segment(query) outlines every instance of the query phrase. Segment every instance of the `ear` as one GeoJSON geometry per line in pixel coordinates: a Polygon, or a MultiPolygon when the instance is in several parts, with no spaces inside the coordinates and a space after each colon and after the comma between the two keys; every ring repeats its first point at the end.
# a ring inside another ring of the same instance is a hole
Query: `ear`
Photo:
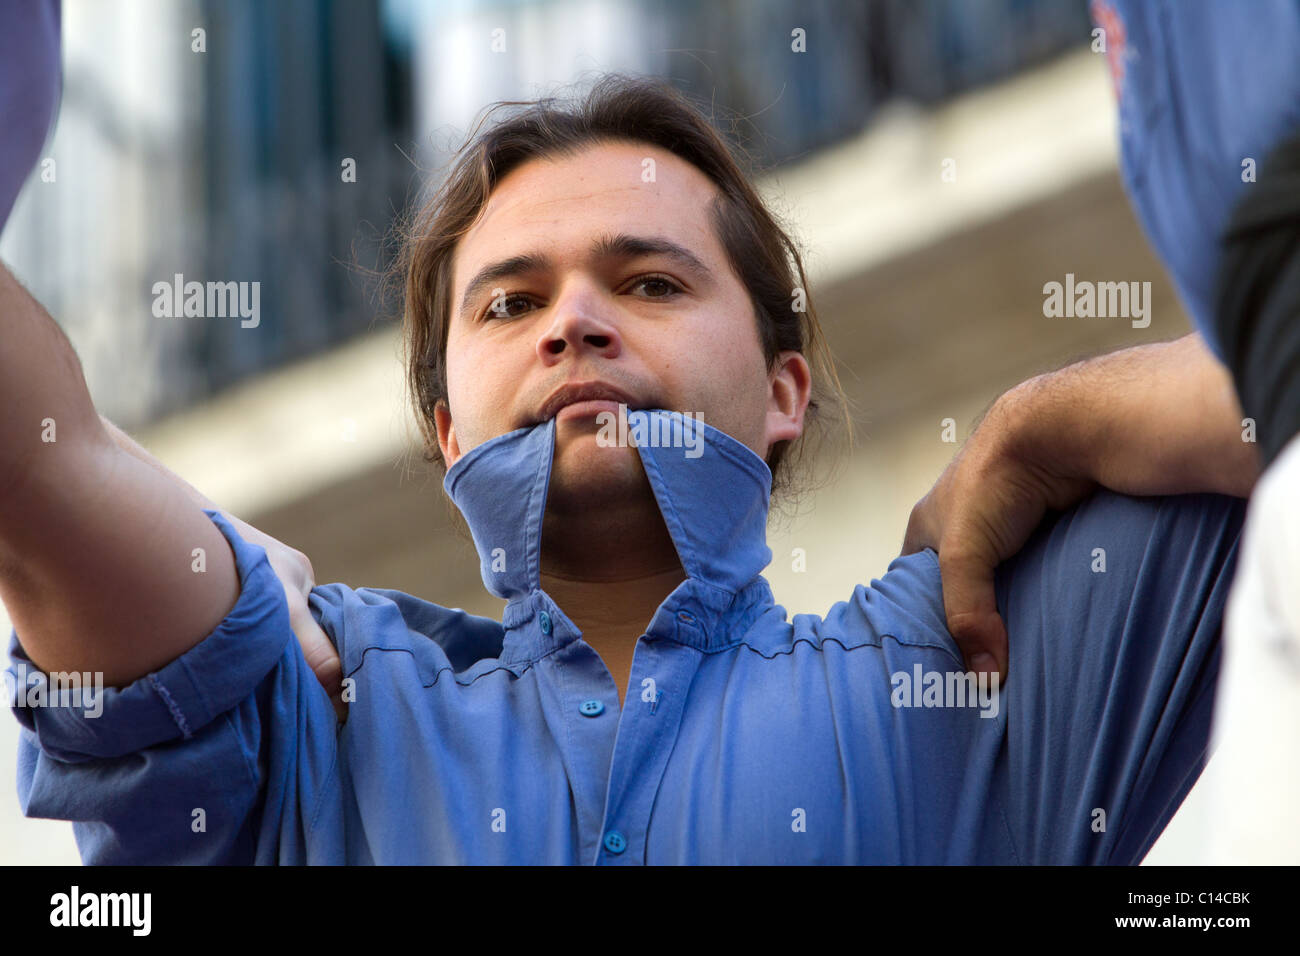
{"type": "Polygon", "coordinates": [[[769,394],[766,421],[765,439],[769,450],[775,442],[796,440],[802,433],[805,413],[811,397],[811,374],[808,363],[801,353],[794,351],[784,351],[778,357],[777,362],[769,377],[769,394]]]}
{"type": "Polygon", "coordinates": [[[462,456],[455,433],[455,429],[448,404],[440,398],[436,404],[434,412],[435,422],[439,445],[444,460],[449,469],[462,456]]]}

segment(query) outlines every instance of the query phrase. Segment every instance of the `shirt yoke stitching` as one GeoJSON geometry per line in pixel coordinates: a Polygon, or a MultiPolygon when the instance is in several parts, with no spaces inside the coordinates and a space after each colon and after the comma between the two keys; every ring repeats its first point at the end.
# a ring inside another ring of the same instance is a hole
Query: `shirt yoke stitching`
{"type": "MultiPolygon", "coordinates": [[[[372,644],[361,650],[361,659],[355,668],[345,676],[350,677],[359,672],[364,665],[366,655],[372,650],[390,653],[405,653],[415,658],[414,652],[410,648],[394,647],[386,647],[372,644]]],[[[516,676],[521,676],[538,663],[566,646],[566,644],[550,649],[535,660],[527,661],[516,676]]],[[[470,686],[482,678],[501,669],[515,674],[514,666],[501,664],[476,676],[461,686],[470,686]]],[[[457,672],[449,665],[437,667],[432,682],[420,684],[426,689],[437,684],[443,672],[451,672],[454,680],[457,672]]]]}
{"type": "MultiPolygon", "coordinates": [[[[754,647],[743,639],[724,647],[706,651],[704,653],[718,653],[729,650],[737,646],[742,646],[767,660],[792,654],[796,645],[805,642],[820,652],[822,644],[833,642],[840,645],[843,650],[850,651],[865,648],[882,648],[879,642],[864,641],[856,643],[848,643],[834,636],[828,636],[815,641],[809,638],[801,637],[794,640],[789,648],[781,650],[769,655],[754,647]]],[[[941,651],[965,671],[965,666],[952,652],[950,648],[942,644],[929,641],[914,641],[901,638],[891,633],[881,633],[880,639],[889,638],[904,647],[911,648],[923,648],[941,651]]]]}

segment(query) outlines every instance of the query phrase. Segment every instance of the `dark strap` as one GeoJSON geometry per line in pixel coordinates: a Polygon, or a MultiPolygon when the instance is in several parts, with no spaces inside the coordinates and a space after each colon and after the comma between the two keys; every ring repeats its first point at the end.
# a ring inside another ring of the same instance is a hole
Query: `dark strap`
{"type": "Polygon", "coordinates": [[[1300,128],[1287,136],[1258,166],[1256,182],[1246,185],[1222,239],[1223,256],[1218,273],[1214,322],[1244,413],[1255,420],[1262,461],[1267,466],[1300,429],[1300,128]]]}

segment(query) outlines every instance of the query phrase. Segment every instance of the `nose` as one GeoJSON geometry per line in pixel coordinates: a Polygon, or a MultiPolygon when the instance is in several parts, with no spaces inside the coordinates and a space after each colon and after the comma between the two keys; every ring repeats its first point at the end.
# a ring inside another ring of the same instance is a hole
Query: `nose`
{"type": "Polygon", "coordinates": [[[546,364],[555,364],[566,351],[571,359],[586,357],[616,358],[621,350],[621,340],[616,323],[612,316],[612,306],[602,301],[600,293],[590,285],[583,285],[566,290],[554,303],[553,320],[539,338],[537,345],[538,354],[546,364]]]}

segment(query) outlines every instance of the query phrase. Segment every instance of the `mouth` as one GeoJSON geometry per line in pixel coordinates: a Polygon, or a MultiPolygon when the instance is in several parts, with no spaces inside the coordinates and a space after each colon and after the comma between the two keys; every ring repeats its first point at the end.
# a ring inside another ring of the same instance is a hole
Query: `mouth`
{"type": "Polygon", "coordinates": [[[630,411],[637,404],[635,399],[618,389],[600,382],[566,384],[555,391],[543,404],[538,413],[538,424],[555,418],[558,423],[564,421],[593,419],[601,412],[618,413],[619,404],[628,406],[630,411]]]}
{"type": "Polygon", "coordinates": [[[557,423],[575,420],[595,420],[600,413],[607,412],[616,416],[619,410],[619,402],[608,400],[593,400],[589,401],[578,402],[565,406],[554,416],[557,423]]]}

